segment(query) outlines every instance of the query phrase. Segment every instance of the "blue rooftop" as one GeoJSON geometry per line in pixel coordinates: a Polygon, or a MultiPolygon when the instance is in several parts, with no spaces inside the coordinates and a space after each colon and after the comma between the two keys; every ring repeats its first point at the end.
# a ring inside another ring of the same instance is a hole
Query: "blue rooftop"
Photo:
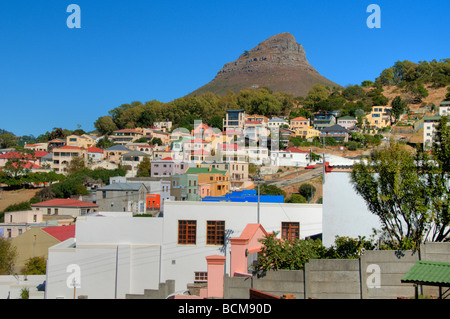
{"type": "MultiPolygon", "coordinates": [[[[230,202],[258,202],[257,190],[243,190],[241,191],[235,191],[226,195],[222,197],[216,197],[208,196],[203,198],[202,201],[213,202],[219,202],[223,201],[230,202]]],[[[260,195],[260,203],[284,203],[284,196],[280,195],[260,195]]]]}

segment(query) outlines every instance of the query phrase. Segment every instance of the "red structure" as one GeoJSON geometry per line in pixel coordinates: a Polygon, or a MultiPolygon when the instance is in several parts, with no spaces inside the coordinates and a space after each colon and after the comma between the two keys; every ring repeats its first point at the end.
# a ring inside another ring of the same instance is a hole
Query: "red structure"
{"type": "Polygon", "coordinates": [[[147,194],[146,201],[146,208],[151,209],[160,209],[160,205],[161,201],[160,196],[159,194],[147,194]]]}

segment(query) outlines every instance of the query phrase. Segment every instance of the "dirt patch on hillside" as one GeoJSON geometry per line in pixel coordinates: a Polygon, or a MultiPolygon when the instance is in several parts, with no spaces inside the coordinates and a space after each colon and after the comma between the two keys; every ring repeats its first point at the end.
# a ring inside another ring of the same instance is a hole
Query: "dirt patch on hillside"
{"type": "Polygon", "coordinates": [[[0,212],[3,212],[5,208],[13,204],[16,204],[21,202],[28,201],[40,190],[38,189],[20,189],[18,190],[0,190],[0,212]]]}

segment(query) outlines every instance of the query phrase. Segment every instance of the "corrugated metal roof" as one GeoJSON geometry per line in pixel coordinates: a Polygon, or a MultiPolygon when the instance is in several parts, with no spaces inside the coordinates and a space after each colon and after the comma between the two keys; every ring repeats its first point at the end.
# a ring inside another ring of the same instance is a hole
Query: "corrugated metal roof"
{"type": "Polygon", "coordinates": [[[108,185],[97,189],[100,191],[113,191],[111,190],[118,191],[139,191],[142,186],[146,187],[145,186],[143,183],[115,183],[108,185]]]}
{"type": "Polygon", "coordinates": [[[450,263],[443,262],[423,261],[418,261],[404,276],[401,281],[405,283],[416,283],[428,285],[450,286],[450,263]]]}

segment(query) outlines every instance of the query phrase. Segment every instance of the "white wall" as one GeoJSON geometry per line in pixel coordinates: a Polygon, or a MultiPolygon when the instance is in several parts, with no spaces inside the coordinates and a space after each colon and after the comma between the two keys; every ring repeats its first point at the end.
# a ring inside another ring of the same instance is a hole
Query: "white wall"
{"type": "Polygon", "coordinates": [[[30,275],[26,276],[22,275],[4,275],[0,277],[0,299],[21,299],[21,293],[24,288],[29,290],[29,299],[44,299],[44,291],[38,291],[39,287],[45,284],[46,275],[30,275]]]}
{"type": "Polygon", "coordinates": [[[76,226],[76,241],[71,239],[50,248],[47,266],[47,272],[46,299],[62,298],[73,299],[74,289],[67,287],[66,280],[72,274],[66,270],[69,265],[76,263],[80,268],[81,287],[76,289],[76,296],[87,295],[89,299],[101,299],[124,298],[127,293],[143,293],[144,289],[157,289],[159,284],[160,252],[160,246],[163,220],[158,218],[131,217],[131,215],[120,216],[108,213],[102,213],[103,216],[85,216],[78,218],[76,226]]]}
{"type": "MultiPolygon", "coordinates": [[[[162,266],[162,281],[171,279],[175,280],[176,290],[186,289],[186,283],[194,283],[194,271],[207,271],[206,256],[216,254],[225,256],[224,246],[216,246],[206,245],[206,221],[211,220],[225,220],[225,229],[231,232],[231,237],[239,237],[241,233],[248,223],[257,223],[257,203],[204,202],[200,203],[192,202],[168,202],[165,207],[162,266]],[[177,245],[178,220],[197,220],[197,245],[177,245]]],[[[269,232],[281,232],[281,222],[296,221],[300,222],[300,237],[303,238],[322,233],[322,205],[292,204],[281,204],[261,203],[260,223],[269,232]]],[[[229,274],[230,258],[230,248],[228,244],[226,253],[226,269],[229,274]]]]}
{"type": "Polygon", "coordinates": [[[328,247],[334,244],[335,236],[348,236],[356,239],[359,235],[369,237],[373,234],[372,228],[380,229],[380,223],[378,217],[373,214],[369,211],[363,198],[355,192],[350,181],[350,173],[346,172],[333,172],[325,174],[325,182],[323,188],[323,242],[324,246],[328,247]]]}
{"type": "MultiPolygon", "coordinates": [[[[175,202],[167,200],[164,217],[158,218],[124,216],[107,212],[102,212],[78,218],[76,226],[76,241],[71,239],[50,248],[47,269],[47,298],[51,299],[59,297],[73,299],[73,289],[67,287],[66,282],[68,277],[67,266],[71,264],[79,264],[81,275],[81,287],[75,291],[77,295],[87,295],[91,299],[124,298],[127,293],[143,294],[145,289],[158,289],[159,283],[168,280],[175,280],[176,290],[185,290],[187,283],[194,283],[194,271],[207,271],[206,256],[217,254],[227,256],[226,269],[229,274],[230,256],[230,245],[226,249],[221,245],[206,245],[206,221],[211,220],[224,220],[226,230],[230,232],[231,237],[238,237],[248,223],[257,223],[257,203],[175,202]],[[178,245],[178,220],[197,220],[196,245],[178,245]]],[[[281,222],[300,222],[300,238],[322,233],[322,205],[312,204],[281,204],[261,203],[260,222],[268,232],[281,232],[281,222]]]]}

